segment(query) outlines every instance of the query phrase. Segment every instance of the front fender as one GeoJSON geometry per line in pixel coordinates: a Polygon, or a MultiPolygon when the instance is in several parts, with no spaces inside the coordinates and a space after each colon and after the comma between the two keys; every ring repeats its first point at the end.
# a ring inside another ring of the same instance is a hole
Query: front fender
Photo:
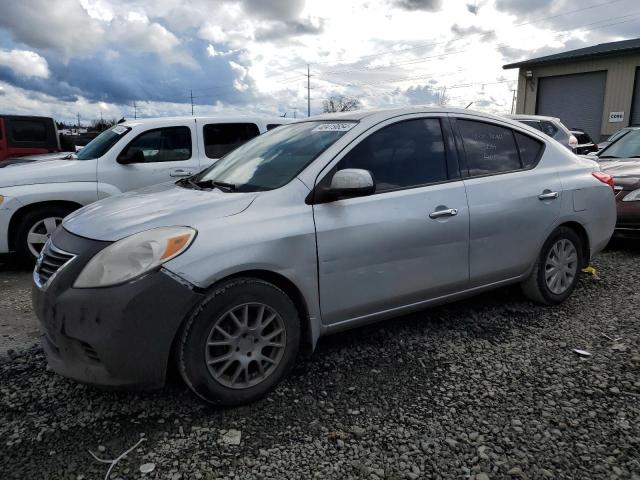
{"type": "Polygon", "coordinates": [[[72,182],[68,183],[57,183],[35,184],[5,187],[0,187],[0,193],[6,199],[0,207],[0,253],[9,253],[9,226],[13,218],[22,208],[37,204],[45,204],[49,202],[67,202],[83,206],[93,202],[97,200],[96,187],[95,182],[72,182]]]}

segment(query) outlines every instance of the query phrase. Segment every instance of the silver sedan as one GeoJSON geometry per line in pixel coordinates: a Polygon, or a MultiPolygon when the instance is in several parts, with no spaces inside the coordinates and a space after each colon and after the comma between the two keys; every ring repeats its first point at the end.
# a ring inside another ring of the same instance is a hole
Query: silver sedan
{"type": "Polygon", "coordinates": [[[320,116],[280,127],[250,141],[196,176],[96,202],[67,217],[43,249],[34,272],[34,306],[42,325],[44,346],[52,370],[79,381],[110,386],[162,386],[169,363],[174,361],[186,384],[205,401],[227,405],[251,402],[268,392],[291,370],[300,349],[313,350],[320,336],[472,295],[507,284],[520,283],[525,296],[549,306],[563,301],[574,291],[581,269],[610,241],[616,217],[612,177],[598,171],[597,163],[578,157],[542,133],[519,122],[465,110],[414,108],[320,116]]]}

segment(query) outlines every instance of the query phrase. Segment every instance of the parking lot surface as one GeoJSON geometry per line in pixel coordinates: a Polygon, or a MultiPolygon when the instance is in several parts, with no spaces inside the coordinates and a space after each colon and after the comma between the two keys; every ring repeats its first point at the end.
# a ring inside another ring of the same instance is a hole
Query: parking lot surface
{"type": "Polygon", "coordinates": [[[553,308],[537,306],[524,299],[517,287],[506,288],[460,302],[322,339],[314,356],[299,361],[293,375],[264,400],[242,408],[216,409],[204,405],[176,380],[162,391],[147,393],[111,392],[76,384],[47,371],[45,358],[38,346],[28,347],[35,335],[28,294],[28,272],[0,271],[3,353],[0,360],[0,469],[4,478],[104,478],[109,465],[96,461],[89,451],[101,458],[114,459],[141,440],[145,440],[116,464],[110,478],[214,479],[399,478],[615,478],[640,480],[640,288],[640,244],[617,242],[593,261],[600,279],[585,274],[568,302],[553,308]],[[152,473],[140,474],[140,465],[152,463],[152,473]],[[592,356],[582,356],[573,349],[587,350],[592,356]]]}

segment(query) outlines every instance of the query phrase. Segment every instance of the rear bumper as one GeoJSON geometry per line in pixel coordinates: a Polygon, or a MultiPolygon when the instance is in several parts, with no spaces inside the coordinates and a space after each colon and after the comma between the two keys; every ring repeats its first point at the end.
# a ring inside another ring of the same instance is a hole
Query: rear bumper
{"type": "Polygon", "coordinates": [[[625,202],[621,199],[630,192],[625,190],[621,192],[617,195],[617,201],[616,205],[617,211],[617,218],[615,230],[615,236],[627,236],[636,237],[640,236],[640,201],[625,202]]]}
{"type": "Polygon", "coordinates": [[[43,346],[50,366],[57,373],[83,383],[112,387],[154,388],[164,384],[172,343],[183,320],[200,300],[200,294],[162,271],[155,271],[129,283],[113,287],[90,289],[73,289],[71,285],[88,260],[96,252],[96,245],[88,245],[91,255],[85,255],[81,252],[70,250],[68,243],[91,244],[91,240],[82,239],[60,229],[52,240],[58,248],[79,254],[44,290],[34,284],[32,291],[33,308],[41,324],[43,346]]]}

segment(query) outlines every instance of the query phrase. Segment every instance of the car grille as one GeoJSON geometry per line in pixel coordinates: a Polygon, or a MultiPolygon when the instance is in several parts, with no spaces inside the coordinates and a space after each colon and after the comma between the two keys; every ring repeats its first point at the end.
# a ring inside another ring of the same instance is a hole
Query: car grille
{"type": "Polygon", "coordinates": [[[44,246],[36,265],[35,274],[37,283],[42,287],[63,267],[76,256],[74,255],[56,248],[50,241],[44,246]]]}

